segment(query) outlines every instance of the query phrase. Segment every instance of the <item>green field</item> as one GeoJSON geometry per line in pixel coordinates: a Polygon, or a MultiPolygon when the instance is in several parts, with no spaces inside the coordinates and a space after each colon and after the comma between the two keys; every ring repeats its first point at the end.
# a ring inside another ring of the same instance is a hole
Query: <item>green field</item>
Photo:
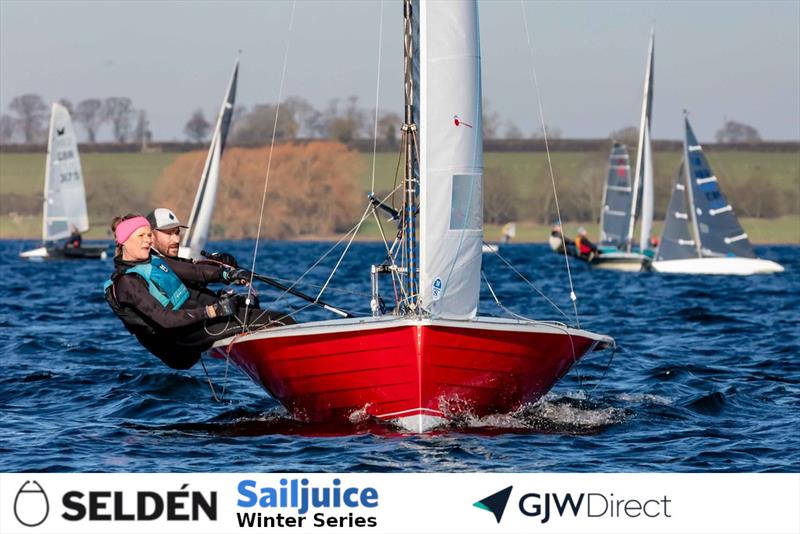
{"type": "MultiPolygon", "coordinates": [[[[722,177],[724,191],[731,197],[751,201],[752,191],[773,188],[772,202],[778,202],[786,216],[768,219],[741,217],[742,224],[754,242],[800,243],[800,154],[787,152],[721,151],[707,155],[717,175],[722,177]]],[[[164,169],[177,158],[177,153],[87,153],[81,155],[87,190],[92,229],[86,237],[101,238],[107,236],[108,208],[118,197],[123,205],[148,203],[150,192],[164,169]]],[[[518,241],[544,241],[548,233],[547,222],[552,218],[542,206],[541,200],[551,195],[552,189],[547,159],[545,153],[493,152],[484,155],[487,180],[501,174],[512,181],[514,191],[523,207],[516,219],[523,221],[518,228],[518,241]]],[[[3,208],[0,217],[0,238],[38,238],[41,232],[40,216],[31,214],[30,203],[38,203],[42,194],[45,154],[1,153],[0,158],[0,202],[3,208]],[[15,212],[16,203],[20,205],[20,213],[15,212]]],[[[605,175],[607,152],[554,152],[551,157],[561,206],[587,198],[596,199],[605,175]]],[[[656,211],[664,211],[681,156],[678,151],[655,154],[656,211]]],[[[396,153],[378,153],[375,163],[375,191],[379,193],[391,191],[395,180],[398,158],[396,153]]],[[[372,153],[362,153],[364,171],[357,177],[363,191],[368,193],[372,184],[372,153]]],[[[358,237],[370,239],[379,238],[374,224],[367,224],[358,237]]],[[[498,225],[487,225],[487,240],[495,240],[499,235],[498,225]]],[[[583,224],[593,236],[597,236],[597,224],[583,224]]],[[[579,224],[567,224],[566,232],[573,235],[579,224]]]]}

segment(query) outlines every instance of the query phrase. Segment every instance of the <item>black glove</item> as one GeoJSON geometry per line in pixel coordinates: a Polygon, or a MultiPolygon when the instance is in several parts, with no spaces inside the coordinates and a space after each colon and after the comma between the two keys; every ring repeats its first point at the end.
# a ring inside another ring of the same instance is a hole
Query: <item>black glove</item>
{"type": "Polygon", "coordinates": [[[226,283],[231,284],[246,285],[250,282],[251,274],[249,271],[243,269],[233,268],[223,270],[223,278],[226,283]]]}
{"type": "Polygon", "coordinates": [[[235,257],[231,254],[224,252],[217,253],[213,253],[207,256],[208,259],[218,262],[222,263],[230,267],[238,267],[238,263],[235,257]]]}
{"type": "Polygon", "coordinates": [[[230,316],[235,314],[237,310],[237,304],[234,299],[231,298],[227,295],[223,295],[216,303],[210,306],[213,310],[213,318],[230,316]]]}

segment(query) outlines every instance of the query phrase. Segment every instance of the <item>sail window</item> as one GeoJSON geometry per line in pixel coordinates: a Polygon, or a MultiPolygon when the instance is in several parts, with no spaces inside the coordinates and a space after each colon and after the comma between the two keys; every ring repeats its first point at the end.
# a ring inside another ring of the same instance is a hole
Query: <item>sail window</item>
{"type": "Polygon", "coordinates": [[[482,196],[481,192],[482,182],[480,174],[457,174],[452,177],[451,213],[449,229],[454,230],[480,230],[482,226],[482,196]]]}

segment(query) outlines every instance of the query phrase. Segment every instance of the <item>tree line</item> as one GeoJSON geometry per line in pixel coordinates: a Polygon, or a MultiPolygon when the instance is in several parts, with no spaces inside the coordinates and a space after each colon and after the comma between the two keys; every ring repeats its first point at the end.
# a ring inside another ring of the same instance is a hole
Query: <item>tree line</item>
{"type": "MultiPolygon", "coordinates": [[[[104,125],[110,125],[113,138],[116,143],[137,142],[148,142],[152,137],[146,111],[134,108],[131,98],[125,97],[108,97],[103,99],[90,97],[75,104],[65,98],[57,101],[66,108],[74,121],[82,126],[89,143],[96,143],[99,129],[104,125]]],[[[10,114],[0,114],[0,142],[6,144],[20,141],[26,144],[38,144],[46,142],[47,130],[50,108],[39,94],[28,93],[15,97],[9,104],[10,114]]]]}
{"type": "MultiPolygon", "coordinates": [[[[256,104],[251,107],[236,105],[230,141],[233,145],[256,146],[271,142],[274,125],[276,140],[311,139],[327,139],[347,143],[360,139],[371,139],[375,133],[384,146],[397,146],[402,117],[396,112],[381,110],[377,113],[377,126],[375,120],[375,110],[360,105],[357,96],[333,99],[322,109],[317,109],[305,98],[293,96],[277,105],[273,103],[256,104]]],[[[87,98],[74,105],[64,98],[58,101],[68,109],[74,121],[81,126],[89,143],[96,143],[99,129],[107,123],[110,127],[113,140],[118,143],[138,142],[145,143],[151,141],[153,136],[145,110],[135,108],[130,97],[87,98]]],[[[0,114],[0,143],[9,144],[16,141],[28,144],[39,144],[46,141],[49,107],[39,94],[28,93],[15,97],[9,104],[10,114],[0,114]]],[[[501,117],[492,107],[488,100],[484,98],[482,127],[484,139],[522,139],[526,136],[513,121],[501,117]]],[[[746,143],[761,142],[761,137],[757,129],[746,124],[726,119],[723,125],[715,134],[718,143],[746,143]]],[[[185,123],[183,131],[189,142],[203,142],[209,138],[213,126],[201,107],[197,108],[185,123]]],[[[639,130],[632,125],[611,132],[610,138],[635,146],[639,130]]],[[[542,125],[528,137],[535,139],[543,138],[560,139],[563,133],[557,125],[542,125]]]]}

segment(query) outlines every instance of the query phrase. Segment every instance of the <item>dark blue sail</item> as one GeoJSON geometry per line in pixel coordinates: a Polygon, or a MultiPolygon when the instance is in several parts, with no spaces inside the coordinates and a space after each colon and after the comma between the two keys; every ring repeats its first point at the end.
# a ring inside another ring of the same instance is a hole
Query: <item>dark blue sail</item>
{"type": "Polygon", "coordinates": [[[690,199],[694,208],[694,218],[700,244],[701,255],[705,257],[734,256],[754,258],[755,256],[747,235],[740,225],[731,205],[720,190],[718,180],[711,169],[701,147],[694,134],[687,118],[685,122],[686,134],[685,157],[688,162],[688,179],[690,183],[690,199]]]}
{"type": "Polygon", "coordinates": [[[601,229],[600,246],[619,248],[623,247],[627,244],[631,213],[632,197],[631,170],[627,148],[624,144],[614,143],[609,159],[607,179],[604,191],[604,198],[600,224],[601,229]]]}
{"type": "Polygon", "coordinates": [[[696,242],[692,237],[689,225],[690,216],[688,210],[687,193],[685,183],[684,164],[682,163],[679,170],[665,218],[665,222],[656,256],[656,261],[663,261],[694,258],[698,256],[696,242]]]}

